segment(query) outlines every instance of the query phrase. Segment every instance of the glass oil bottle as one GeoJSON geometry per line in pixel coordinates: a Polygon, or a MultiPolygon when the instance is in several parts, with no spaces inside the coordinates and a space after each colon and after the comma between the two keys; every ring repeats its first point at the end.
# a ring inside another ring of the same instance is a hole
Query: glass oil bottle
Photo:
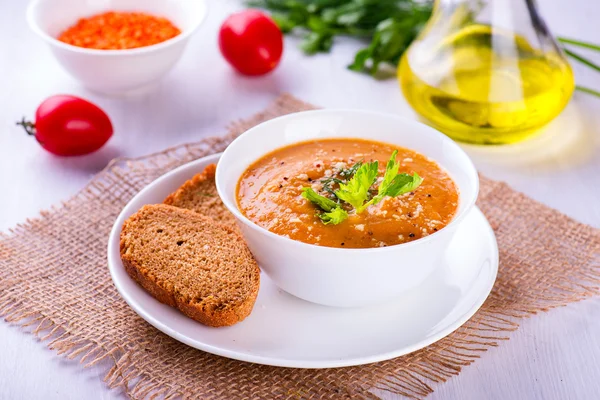
{"type": "Polygon", "coordinates": [[[407,51],[401,61],[398,74],[402,90],[409,104],[432,125],[457,141],[481,144],[499,144],[517,142],[531,135],[558,115],[567,104],[574,89],[573,73],[566,59],[537,10],[535,0],[436,0],[433,14],[427,26],[407,51]]]}

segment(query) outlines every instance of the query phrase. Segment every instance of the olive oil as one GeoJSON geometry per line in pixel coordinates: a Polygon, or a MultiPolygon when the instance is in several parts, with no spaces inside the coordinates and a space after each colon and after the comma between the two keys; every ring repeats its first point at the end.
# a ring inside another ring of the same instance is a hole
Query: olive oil
{"type": "Polygon", "coordinates": [[[398,72],[400,82],[404,95],[413,108],[434,126],[454,139],[466,142],[484,144],[496,144],[516,142],[527,137],[556,117],[566,105],[574,89],[574,80],[572,70],[557,48],[544,52],[533,48],[524,37],[508,32],[493,30],[489,25],[475,24],[466,27],[434,44],[422,43],[408,51],[402,59],[398,72]]]}

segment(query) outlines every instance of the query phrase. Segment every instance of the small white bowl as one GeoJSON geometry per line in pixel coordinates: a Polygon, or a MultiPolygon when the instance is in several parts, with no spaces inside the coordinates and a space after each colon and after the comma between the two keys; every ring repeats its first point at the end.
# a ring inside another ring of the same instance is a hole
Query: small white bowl
{"type": "Polygon", "coordinates": [[[205,0],[33,0],[27,11],[27,19],[31,29],[47,42],[59,63],[74,77],[91,90],[110,95],[126,95],[144,91],[150,88],[173,67],[180,57],[190,36],[200,25],[207,13],[205,0]],[[132,49],[120,50],[107,50],[89,49],[66,44],[56,39],[61,32],[77,22],[81,18],[91,16],[108,11],[137,11],[168,18],[182,31],[179,35],[171,39],[155,45],[132,49]]]}
{"type": "Polygon", "coordinates": [[[458,145],[441,133],[423,124],[396,116],[373,112],[350,110],[318,110],[291,114],[265,122],[247,131],[230,144],[221,158],[217,168],[216,181],[218,192],[224,203],[237,219],[246,242],[262,268],[280,288],[302,299],[329,306],[353,307],[381,303],[398,296],[421,283],[436,270],[456,231],[457,227],[474,206],[478,194],[479,184],[477,171],[468,156],[458,145]],[[295,143],[312,139],[336,137],[370,139],[412,149],[433,159],[449,173],[459,189],[459,204],[456,216],[446,227],[431,235],[409,243],[381,248],[361,249],[348,249],[324,247],[303,243],[272,233],[249,220],[238,209],[236,198],[237,181],[250,164],[271,151],[295,143]]]}

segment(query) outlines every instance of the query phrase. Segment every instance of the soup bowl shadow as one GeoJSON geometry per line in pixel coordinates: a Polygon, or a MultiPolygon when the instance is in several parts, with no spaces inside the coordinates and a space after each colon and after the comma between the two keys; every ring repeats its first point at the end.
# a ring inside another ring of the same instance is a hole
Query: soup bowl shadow
{"type": "Polygon", "coordinates": [[[397,116],[374,112],[353,110],[316,110],[290,114],[267,121],[245,132],[229,145],[218,164],[216,178],[218,192],[225,205],[237,219],[241,231],[250,249],[263,269],[280,288],[293,295],[308,301],[329,306],[354,307],[381,304],[418,286],[441,266],[440,260],[447,249],[459,225],[474,206],[479,188],[478,174],[470,159],[458,145],[441,133],[423,124],[397,116]],[[358,138],[383,142],[413,150],[431,158],[449,173],[459,190],[458,210],[452,221],[444,228],[433,234],[412,242],[387,247],[360,249],[333,248],[308,244],[275,234],[249,220],[240,211],[237,204],[237,185],[240,177],[253,162],[276,149],[304,141],[328,138],[358,138]]]}

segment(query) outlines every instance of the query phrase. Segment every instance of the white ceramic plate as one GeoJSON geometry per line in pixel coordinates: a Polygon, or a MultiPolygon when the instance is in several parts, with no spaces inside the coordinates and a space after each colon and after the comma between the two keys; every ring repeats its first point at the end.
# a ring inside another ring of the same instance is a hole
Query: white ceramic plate
{"type": "Polygon", "coordinates": [[[186,317],[176,310],[157,301],[148,294],[127,275],[119,257],[119,235],[123,221],[145,204],[160,203],[170,193],[209,164],[218,162],[220,155],[213,155],[187,164],[154,181],[133,198],[117,219],[110,235],[108,247],[108,260],[111,276],[119,292],[136,313],[158,329],[177,340],[203,351],[234,359],[268,365],[303,368],[325,368],[358,365],[390,359],[418,350],[443,338],[465,323],[481,306],[492,289],[498,269],[498,249],[493,231],[480,211],[476,208],[463,221],[445,257],[441,274],[429,278],[424,284],[387,305],[354,309],[326,307],[301,300],[282,291],[263,273],[260,290],[253,312],[246,320],[231,327],[221,328],[206,327],[186,317]]]}

